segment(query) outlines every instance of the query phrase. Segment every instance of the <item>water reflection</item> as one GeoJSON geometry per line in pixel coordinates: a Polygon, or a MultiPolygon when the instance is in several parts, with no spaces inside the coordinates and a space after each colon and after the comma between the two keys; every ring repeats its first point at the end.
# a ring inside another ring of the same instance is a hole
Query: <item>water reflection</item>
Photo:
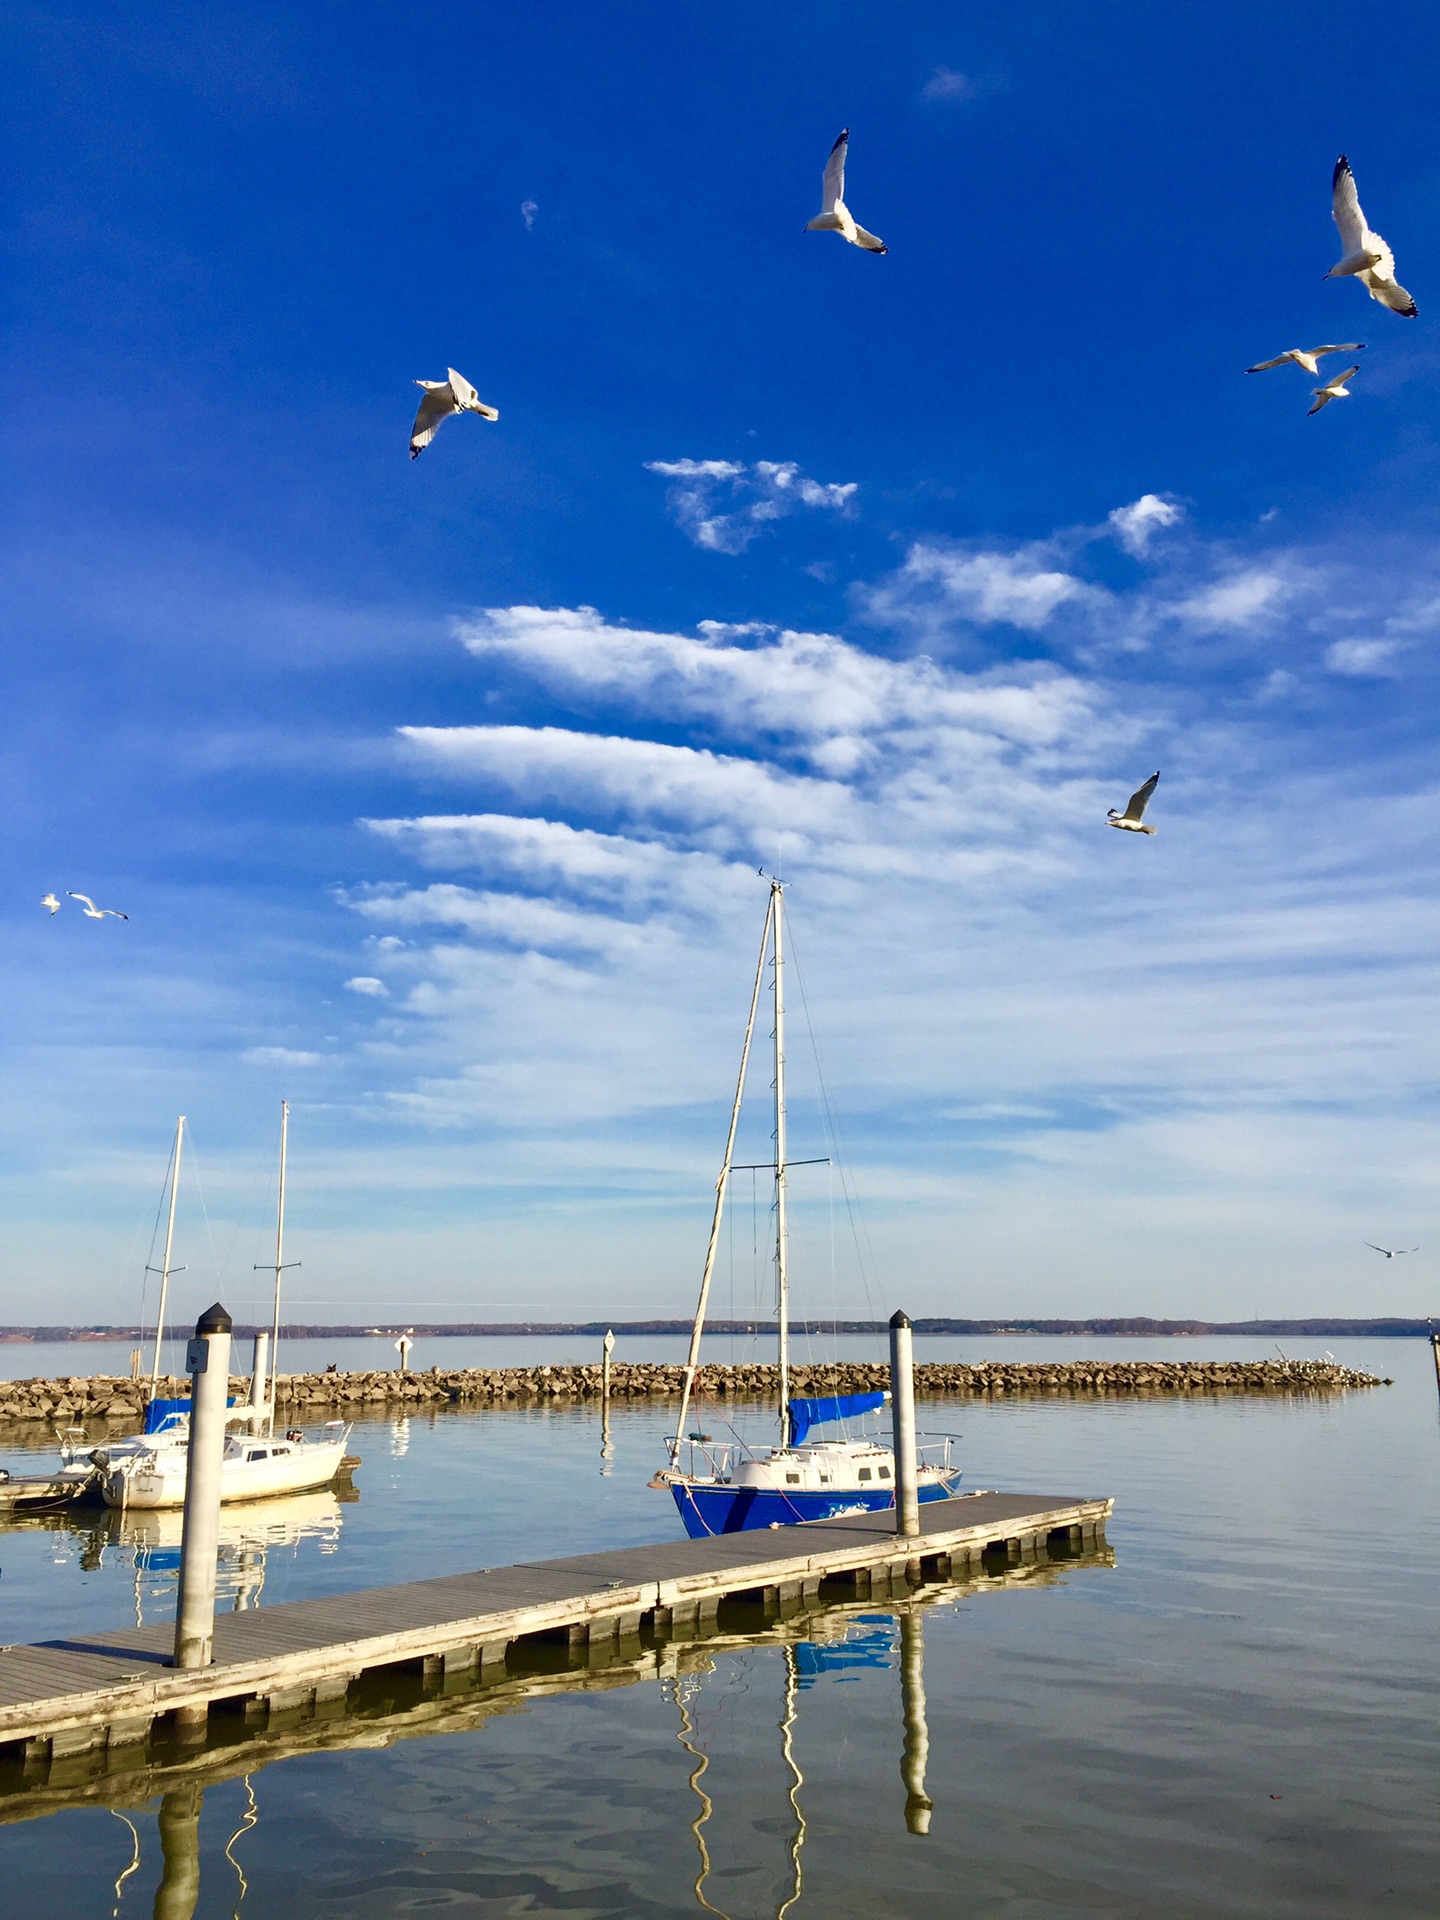
{"type": "MultiPolygon", "coordinates": [[[[132,1574],[132,1604],[136,1626],[156,1623],[173,1611],[180,1561],[183,1514],[181,1510],[120,1510],[70,1506],[55,1513],[22,1515],[3,1531],[48,1532],[57,1537],[53,1559],[60,1565],[75,1557],[86,1574],[122,1566],[132,1574]]],[[[243,1611],[261,1604],[270,1557],[278,1551],[297,1549],[301,1542],[314,1542],[320,1554],[333,1554],[339,1547],[343,1505],[357,1499],[353,1487],[346,1486],[221,1509],[216,1607],[243,1611]]]]}
{"type": "Polygon", "coordinates": [[[897,1591],[894,1597],[815,1607],[760,1624],[757,1608],[721,1608],[721,1630],[701,1639],[599,1644],[589,1653],[531,1644],[515,1649],[504,1677],[439,1680],[419,1670],[383,1669],[355,1684],[349,1698],[287,1715],[259,1731],[240,1714],[215,1716],[203,1749],[164,1743],[54,1761],[48,1777],[13,1777],[0,1786],[0,1826],[87,1806],[107,1808],[130,1829],[130,1858],[115,1880],[115,1915],[144,1855],[162,1871],[153,1911],[167,1920],[190,1920],[200,1895],[202,1858],[200,1824],[204,1793],[232,1782],[243,1786],[244,1804],[226,1823],[230,1837],[211,1854],[211,1869],[234,1874],[232,1912],[238,1917],[248,1889],[239,1842],[264,1845],[265,1825],[253,1780],[267,1766],[304,1754],[383,1748],[428,1734],[474,1735],[549,1696],[657,1682],[674,1710],[688,1765],[674,1786],[691,1804],[682,1822],[694,1843],[697,1866],[689,1885],[697,1908],[726,1920],[747,1920],[751,1911],[791,1920],[804,1908],[807,1829],[804,1795],[805,1698],[815,1688],[888,1673],[903,1752],[901,1784],[889,1818],[913,1832],[928,1832],[932,1809],[927,1793],[923,1613],[983,1590],[1060,1581],[1071,1568],[1109,1566],[1114,1556],[1103,1546],[1056,1559],[997,1566],[958,1582],[897,1591]],[[721,1729],[726,1705],[767,1681],[776,1684],[769,1783],[756,1754],[744,1754],[742,1775],[718,1788],[706,1728],[721,1729]],[[736,1893],[760,1863],[724,1857],[747,1836],[784,1832],[781,1886],[736,1908],[736,1893]],[[756,1787],[771,1794],[778,1826],[753,1818],[756,1787]],[[148,1805],[157,1811],[153,1840],[129,1813],[148,1805]],[[730,1631],[753,1621],[760,1630],[730,1631]]]}

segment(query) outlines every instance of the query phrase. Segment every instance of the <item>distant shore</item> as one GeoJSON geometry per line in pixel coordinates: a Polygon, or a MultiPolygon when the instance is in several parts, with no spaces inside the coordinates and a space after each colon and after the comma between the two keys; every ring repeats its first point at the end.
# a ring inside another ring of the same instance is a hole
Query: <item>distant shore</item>
{"type": "MultiPolygon", "coordinates": [[[[915,1334],[930,1337],[1055,1336],[1144,1338],[1200,1336],[1273,1339],[1287,1337],[1425,1337],[1430,1323],[1422,1318],[1343,1319],[1339,1318],[1267,1319],[1223,1322],[1139,1318],[1043,1319],[965,1319],[921,1317],[913,1320],[915,1334]]],[[[607,1330],[623,1337],[689,1336],[689,1320],[653,1319],[627,1322],[485,1323],[396,1323],[386,1326],[284,1323],[279,1331],[287,1340],[393,1337],[406,1332],[420,1338],[602,1337],[607,1330]]],[[[155,1329],[135,1326],[16,1326],[0,1326],[0,1344],[76,1344],[154,1339],[155,1329]]],[[[792,1322],[793,1333],[813,1335],[883,1336],[888,1333],[887,1321],[839,1319],[792,1322]]],[[[710,1335],[753,1335],[773,1331],[773,1320],[712,1320],[706,1324],[710,1335]]],[[[190,1323],[167,1325],[165,1338],[184,1339],[193,1331],[190,1323]]],[[[236,1337],[251,1337],[259,1328],[236,1324],[236,1337]]]]}

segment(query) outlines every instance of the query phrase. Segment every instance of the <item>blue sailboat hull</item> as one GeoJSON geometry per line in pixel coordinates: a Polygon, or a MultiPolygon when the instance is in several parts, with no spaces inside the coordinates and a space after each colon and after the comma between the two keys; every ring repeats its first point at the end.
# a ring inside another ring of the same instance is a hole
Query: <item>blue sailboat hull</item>
{"type": "MultiPolygon", "coordinates": [[[[695,1538],[847,1516],[862,1512],[894,1510],[894,1494],[888,1488],[839,1490],[819,1489],[790,1490],[672,1482],[672,1491],[688,1536],[695,1538]]],[[[941,1482],[929,1482],[919,1489],[920,1502],[951,1497],[957,1491],[961,1476],[958,1471],[941,1482]]]]}

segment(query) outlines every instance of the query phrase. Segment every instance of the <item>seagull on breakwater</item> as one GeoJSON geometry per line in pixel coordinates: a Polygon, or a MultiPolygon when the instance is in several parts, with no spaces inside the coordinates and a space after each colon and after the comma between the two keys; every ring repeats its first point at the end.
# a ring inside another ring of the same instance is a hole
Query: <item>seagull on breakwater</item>
{"type": "Polygon", "coordinates": [[[1358,365],[1353,365],[1343,372],[1334,377],[1328,383],[1312,390],[1315,396],[1311,408],[1307,410],[1307,417],[1315,414],[1337,397],[1349,397],[1349,390],[1345,383],[1358,371],[1358,365]]]}
{"type": "Polygon", "coordinates": [[[1385,240],[1368,227],[1359,204],[1355,181],[1347,157],[1342,153],[1335,164],[1332,186],[1332,212],[1345,252],[1324,278],[1356,276],[1375,299],[1403,317],[1416,317],[1419,311],[1412,296],[1396,281],[1394,255],[1385,240]]]}
{"type": "Polygon", "coordinates": [[[499,419],[498,411],[480,401],[477,390],[460,374],[450,367],[445,382],[418,380],[414,383],[426,391],[415,420],[410,443],[410,456],[412,460],[432,441],[442,421],[454,413],[473,411],[494,422],[499,419]]]}
{"type": "Polygon", "coordinates": [[[1418,1247],[1410,1249],[1387,1249],[1367,1242],[1366,1245],[1376,1251],[1381,1252],[1385,1258],[1392,1259],[1398,1255],[1410,1254],[1420,1251],[1418,1247]]]}
{"type": "Polygon", "coordinates": [[[98,920],[108,916],[128,920],[128,915],[118,910],[98,908],[90,897],[67,889],[67,896],[81,902],[86,917],[98,920]]]}
{"type": "Polygon", "coordinates": [[[42,898],[40,903],[43,907],[48,909],[52,918],[60,909],[61,903],[52,891],[42,898]]]}
{"type": "Polygon", "coordinates": [[[844,202],[845,169],[849,132],[848,128],[843,130],[834,143],[823,174],[821,213],[807,223],[807,231],[837,231],[850,243],[874,253],[885,254],[888,250],[884,242],[858,225],[844,202]]]}
{"type": "Polygon", "coordinates": [[[1319,370],[1318,361],[1323,357],[1330,354],[1363,350],[1366,343],[1341,343],[1321,345],[1309,350],[1291,348],[1274,358],[1244,369],[1247,374],[1274,369],[1286,364],[1294,364],[1313,376],[1318,377],[1319,370]]]}
{"type": "Polygon", "coordinates": [[[1148,834],[1156,833],[1155,827],[1142,824],[1144,811],[1160,778],[1158,769],[1131,797],[1123,815],[1112,808],[1108,810],[1107,821],[1110,826],[1119,829],[1148,834]]]}

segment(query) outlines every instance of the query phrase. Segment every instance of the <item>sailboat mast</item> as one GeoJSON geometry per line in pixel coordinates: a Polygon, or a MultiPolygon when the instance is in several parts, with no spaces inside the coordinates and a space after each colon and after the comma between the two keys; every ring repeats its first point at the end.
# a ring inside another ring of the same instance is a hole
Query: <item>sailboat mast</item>
{"type": "Polygon", "coordinates": [[[772,881],[775,1093],[775,1183],[778,1362],[782,1446],[789,1443],[789,1277],[788,1272],[787,1181],[783,960],[783,889],[779,881],[772,881]]]}
{"type": "Polygon", "coordinates": [[[178,1186],[180,1174],[185,1116],[178,1116],[173,1152],[166,1234],[162,1268],[150,1394],[152,1401],[157,1394],[168,1298],[178,1186]]]}
{"type": "Polygon", "coordinates": [[[773,896],[768,902],[746,1026],[738,1076],[721,1171],[716,1184],[716,1198],[684,1376],[680,1412],[671,1449],[671,1467],[677,1464],[699,1363],[704,1324],[717,1253],[753,1033],[762,984],[773,913],[773,896]]]}
{"type": "Polygon", "coordinates": [[[272,1426],[278,1379],[278,1349],[281,1303],[281,1288],[283,1269],[289,1102],[282,1100],[278,1188],[272,1334],[270,1366],[270,1401],[272,1426]]]}

